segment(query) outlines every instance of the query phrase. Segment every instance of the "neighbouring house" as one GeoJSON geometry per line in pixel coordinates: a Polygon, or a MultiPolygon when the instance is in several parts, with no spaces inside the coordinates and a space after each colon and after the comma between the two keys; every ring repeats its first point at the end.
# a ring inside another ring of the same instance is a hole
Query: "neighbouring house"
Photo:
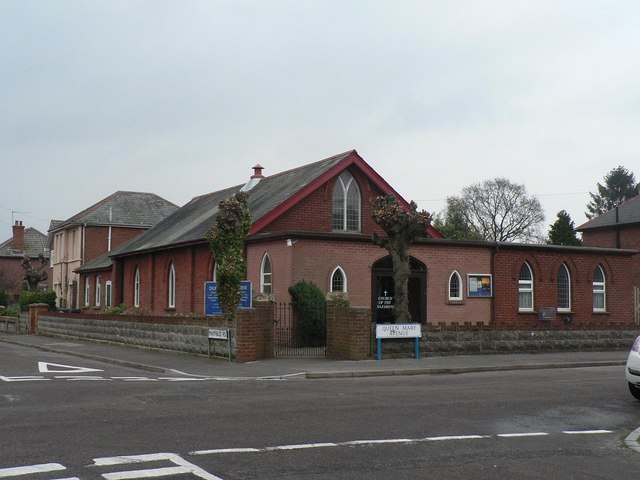
{"type": "Polygon", "coordinates": [[[122,191],[118,191],[66,220],[62,221],[52,221],[47,240],[50,251],[52,285],[57,297],[57,307],[62,308],[79,309],[78,276],[75,270],[88,262],[138,236],[177,210],[178,206],[152,193],[122,191]]]}
{"type": "MultiPolygon", "coordinates": [[[[263,166],[257,165],[247,183],[193,198],[190,202],[138,237],[80,267],[81,305],[86,311],[104,308],[107,282],[112,302],[160,315],[204,313],[205,282],[215,280],[216,266],[204,234],[215,222],[219,202],[240,190],[248,191],[252,226],[245,244],[247,275],[254,292],[271,296],[277,302],[289,302],[288,287],[300,280],[312,281],[328,294],[338,292],[348,295],[352,306],[371,309],[373,322],[392,321],[394,289],[390,258],[386,251],[373,244],[370,238],[373,232],[382,233],[371,217],[373,200],[380,195],[391,194],[405,207],[408,202],[353,150],[326,159],[266,177],[262,174],[263,166]]],[[[610,248],[512,244],[446,240],[431,226],[424,237],[411,246],[410,310],[414,321],[433,324],[463,322],[523,327],[571,323],[580,325],[633,322],[630,263],[635,250],[610,248]]]]}
{"type": "MultiPolygon", "coordinates": [[[[47,263],[49,259],[49,253],[46,249],[46,235],[31,227],[25,228],[22,221],[14,221],[12,238],[0,243],[0,288],[7,293],[12,301],[16,301],[21,292],[25,289],[24,280],[25,271],[22,266],[22,262],[25,256],[32,262],[32,266],[36,268],[40,267],[40,255],[47,263]]],[[[44,289],[51,287],[51,277],[46,282],[42,282],[38,287],[44,289]]]]}
{"type": "MultiPolygon", "coordinates": [[[[582,232],[583,244],[587,246],[596,246],[612,248],[640,250],[640,195],[639,195],[624,202],[620,205],[600,215],[577,227],[576,230],[582,232]]],[[[640,255],[634,255],[631,260],[632,279],[634,292],[636,318],[640,321],[640,255]]]]}

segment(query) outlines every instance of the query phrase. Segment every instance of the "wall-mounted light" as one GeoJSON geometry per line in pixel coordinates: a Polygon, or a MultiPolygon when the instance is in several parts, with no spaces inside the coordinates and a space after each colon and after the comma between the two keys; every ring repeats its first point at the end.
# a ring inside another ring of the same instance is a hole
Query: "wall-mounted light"
{"type": "Polygon", "coordinates": [[[296,242],[296,241],[291,239],[287,239],[286,241],[286,245],[289,247],[292,247],[296,242]]]}

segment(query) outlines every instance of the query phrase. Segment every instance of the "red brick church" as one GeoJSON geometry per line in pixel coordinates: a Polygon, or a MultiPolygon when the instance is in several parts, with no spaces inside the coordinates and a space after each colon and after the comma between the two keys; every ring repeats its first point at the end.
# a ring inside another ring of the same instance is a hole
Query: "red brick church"
{"type": "MultiPolygon", "coordinates": [[[[262,174],[263,166],[257,165],[246,183],[196,197],[145,233],[78,269],[85,312],[101,308],[95,304],[95,290],[109,281],[109,298],[97,305],[123,305],[159,315],[204,313],[204,283],[215,279],[215,263],[205,237],[206,230],[214,224],[219,202],[239,190],[247,191],[253,224],[246,242],[247,276],[254,292],[270,295],[278,302],[290,302],[288,287],[300,280],[312,281],[326,293],[339,292],[348,295],[352,306],[370,308],[374,321],[385,322],[391,319],[387,302],[394,297],[390,260],[386,252],[371,242],[372,232],[382,233],[371,218],[371,205],[376,196],[390,194],[407,207],[407,201],[360,157],[357,151],[353,150],[267,177],[262,174]]],[[[431,226],[424,237],[411,246],[410,308],[414,321],[426,324],[465,322],[524,327],[572,322],[578,325],[633,322],[632,277],[630,266],[636,251],[622,248],[572,247],[446,240],[431,226]]]]}

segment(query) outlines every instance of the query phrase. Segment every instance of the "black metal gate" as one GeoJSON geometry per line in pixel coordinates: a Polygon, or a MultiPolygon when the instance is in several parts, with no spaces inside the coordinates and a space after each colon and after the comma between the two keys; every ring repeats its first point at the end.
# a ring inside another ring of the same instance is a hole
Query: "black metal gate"
{"type": "Polygon", "coordinates": [[[326,350],[326,308],[319,312],[310,312],[305,315],[296,310],[291,304],[274,304],[274,356],[279,357],[324,357],[326,350]]]}

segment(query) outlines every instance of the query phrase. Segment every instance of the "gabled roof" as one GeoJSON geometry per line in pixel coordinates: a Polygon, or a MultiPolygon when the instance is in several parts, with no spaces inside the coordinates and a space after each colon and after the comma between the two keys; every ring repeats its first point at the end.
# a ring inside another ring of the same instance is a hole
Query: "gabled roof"
{"type": "Polygon", "coordinates": [[[29,227],[24,229],[24,250],[18,251],[11,249],[12,245],[13,237],[0,244],[0,257],[12,257],[21,258],[25,255],[32,258],[38,257],[38,255],[43,254],[45,258],[49,258],[49,252],[45,250],[46,240],[47,236],[33,228],[29,227]]]}
{"type": "Polygon", "coordinates": [[[617,207],[610,210],[600,215],[577,227],[576,230],[581,231],[600,228],[608,228],[617,225],[623,225],[640,224],[640,194],[624,202],[617,207]]]}
{"type": "MultiPolygon", "coordinates": [[[[249,235],[256,235],[274,220],[283,214],[329,180],[350,166],[355,165],[365,173],[371,182],[384,192],[395,196],[401,204],[408,206],[408,203],[353,150],[316,162],[266,177],[249,190],[248,205],[253,222],[249,235]]],[[[205,233],[214,223],[220,201],[229,197],[241,189],[244,185],[238,185],[230,188],[193,198],[189,203],[137,238],[127,243],[125,247],[118,255],[126,255],[178,245],[205,241],[205,233]]],[[[431,228],[428,232],[435,237],[442,237],[435,229],[431,228]]]]}
{"type": "Polygon", "coordinates": [[[178,206],[152,193],[123,191],[118,191],[113,194],[62,222],[52,222],[50,232],[61,230],[69,226],[81,225],[98,226],[112,226],[149,228],[177,210],[178,206]]]}

